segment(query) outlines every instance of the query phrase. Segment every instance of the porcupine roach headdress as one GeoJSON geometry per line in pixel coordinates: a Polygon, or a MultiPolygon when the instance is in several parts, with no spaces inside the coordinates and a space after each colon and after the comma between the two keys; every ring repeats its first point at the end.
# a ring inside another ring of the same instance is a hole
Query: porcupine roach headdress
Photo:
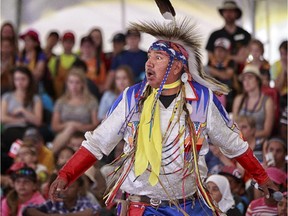
{"type": "MultiPolygon", "coordinates": [[[[164,49],[170,56],[170,61],[165,75],[158,91],[158,96],[161,93],[163,86],[170,71],[172,63],[175,58],[179,60],[184,59],[183,63],[188,65],[184,68],[185,72],[190,74],[193,80],[217,93],[227,94],[229,90],[227,86],[219,82],[205,73],[202,68],[200,49],[200,40],[195,27],[188,18],[178,21],[175,20],[175,11],[169,0],[155,0],[164,18],[172,21],[168,23],[160,23],[155,21],[149,22],[131,23],[131,28],[133,28],[156,37],[160,44],[154,43],[158,49],[163,49],[160,41],[166,41],[174,43],[178,48],[180,47],[180,53],[175,50],[172,52],[170,48],[164,49]],[[182,47],[185,51],[181,51],[182,47]]],[[[192,146],[193,150],[195,171],[196,178],[199,192],[206,202],[211,208],[216,215],[218,215],[217,207],[215,207],[211,198],[204,188],[201,178],[198,166],[198,157],[196,153],[195,142],[192,146]]],[[[153,100],[157,102],[157,95],[153,100]]],[[[137,151],[136,154],[136,159],[135,164],[137,161],[137,151]]],[[[135,173],[137,171],[135,166],[135,173]]],[[[141,123],[139,127],[141,128],[141,123]]]]}
{"type": "Polygon", "coordinates": [[[192,23],[190,19],[186,18],[182,20],[175,20],[175,16],[176,14],[169,0],[155,0],[164,18],[172,21],[168,23],[162,23],[154,21],[146,22],[135,23],[131,23],[131,28],[135,28],[140,31],[149,34],[153,36],[158,40],[170,41],[174,43],[179,44],[187,51],[188,55],[188,72],[192,75],[192,79],[215,92],[225,94],[227,94],[229,91],[228,87],[206,74],[203,70],[201,59],[200,48],[201,47],[199,34],[196,31],[196,26],[192,23]]]}

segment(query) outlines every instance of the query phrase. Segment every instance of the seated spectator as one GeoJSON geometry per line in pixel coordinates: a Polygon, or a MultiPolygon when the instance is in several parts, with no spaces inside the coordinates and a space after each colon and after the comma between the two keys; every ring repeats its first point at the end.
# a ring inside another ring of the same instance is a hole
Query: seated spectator
{"type": "Polygon", "coordinates": [[[105,56],[105,53],[103,51],[104,46],[103,41],[103,36],[101,28],[97,27],[90,29],[88,36],[92,38],[93,42],[93,44],[95,51],[95,55],[98,63],[99,62],[101,65],[103,61],[104,65],[105,63],[106,72],[108,67],[105,56]]]}
{"type": "Polygon", "coordinates": [[[72,156],[75,152],[72,148],[67,146],[63,146],[58,152],[55,156],[56,166],[57,172],[59,171],[72,156]]]}
{"type": "Polygon", "coordinates": [[[0,64],[1,70],[1,95],[2,95],[6,92],[11,91],[13,88],[12,73],[13,69],[15,66],[16,48],[14,43],[11,39],[7,38],[1,38],[1,66],[0,64]]]}
{"type": "Polygon", "coordinates": [[[57,153],[60,148],[67,143],[70,136],[76,131],[80,131],[84,132],[94,130],[98,124],[97,114],[98,108],[98,101],[92,96],[87,87],[85,75],[82,70],[72,69],[69,74],[67,78],[67,88],[65,94],[60,98],[56,102],[53,113],[51,126],[53,130],[57,135],[53,141],[53,152],[57,153]]]}
{"type": "Polygon", "coordinates": [[[53,202],[50,199],[41,205],[35,206],[30,206],[25,209],[23,215],[28,216],[45,216],[52,215],[56,216],[64,214],[68,216],[79,215],[92,216],[96,216],[100,210],[100,205],[92,204],[90,200],[85,196],[84,185],[83,177],[79,177],[74,183],[67,187],[67,189],[60,195],[63,197],[63,201],[53,202]]]}
{"type": "MultiPolygon", "coordinates": [[[[141,35],[139,31],[132,29],[128,29],[126,33],[126,41],[127,47],[128,49],[122,52],[114,58],[112,63],[110,72],[108,73],[114,73],[119,66],[122,65],[126,65],[130,66],[134,74],[135,82],[139,82],[140,81],[144,78],[145,73],[145,63],[147,60],[147,52],[141,50],[139,46],[141,41],[141,35]]],[[[109,80],[111,85],[113,79],[109,80]]],[[[111,75],[110,78],[112,77],[111,75]]]]}
{"type": "Polygon", "coordinates": [[[18,49],[18,38],[16,33],[15,28],[12,23],[8,22],[4,22],[1,26],[1,40],[5,38],[6,39],[8,39],[12,41],[14,45],[16,50],[15,50],[17,53],[18,49]]]}
{"type": "Polygon", "coordinates": [[[248,142],[249,146],[253,151],[254,155],[258,158],[261,157],[262,153],[262,150],[260,149],[255,149],[256,145],[256,136],[255,138],[256,130],[256,123],[254,118],[250,116],[238,116],[235,120],[241,132],[243,139],[244,140],[248,142]]]}
{"type": "MultiPolygon", "coordinates": [[[[269,215],[277,215],[277,201],[273,199],[272,195],[268,198],[267,199],[265,195],[264,197],[262,192],[262,197],[259,198],[255,197],[256,199],[251,202],[248,207],[246,214],[246,216],[259,215],[264,215],[262,216],[269,215]],[[261,213],[261,214],[258,213],[262,212],[261,213]]],[[[286,188],[286,180],[287,178],[286,173],[274,167],[267,167],[266,171],[269,177],[279,188],[279,190],[283,192],[286,188]]]]}
{"type": "Polygon", "coordinates": [[[251,64],[254,65],[259,68],[261,74],[266,71],[268,71],[270,70],[270,66],[269,62],[265,59],[264,58],[264,47],[263,43],[259,40],[255,39],[252,39],[249,44],[249,55],[247,60],[247,64],[251,64]]]}
{"type": "Polygon", "coordinates": [[[288,41],[286,40],[282,42],[279,47],[280,59],[272,65],[271,70],[271,77],[273,81],[274,79],[275,84],[275,88],[279,91],[281,98],[280,102],[281,112],[287,105],[287,94],[288,90],[287,83],[287,67],[288,61],[287,63],[288,55],[287,57],[288,41]]]}
{"type": "Polygon", "coordinates": [[[16,65],[19,66],[27,66],[32,73],[34,78],[38,86],[37,90],[38,88],[39,93],[44,93],[42,92],[48,93],[53,99],[54,95],[54,89],[52,83],[52,79],[50,75],[50,72],[47,67],[47,58],[44,52],[41,47],[38,33],[36,31],[32,30],[28,30],[28,31],[20,36],[21,39],[24,40],[24,48],[19,55],[16,60],[16,65]]]}
{"type": "Polygon", "coordinates": [[[73,133],[67,142],[67,145],[66,146],[71,148],[76,152],[78,150],[85,138],[84,135],[84,133],[80,131],[77,131],[73,133]]]}
{"type": "Polygon", "coordinates": [[[231,192],[235,201],[235,207],[239,210],[242,215],[244,215],[250,202],[250,200],[247,193],[245,189],[245,185],[244,181],[242,177],[242,174],[239,169],[238,170],[236,166],[224,166],[220,172],[219,173],[219,174],[224,176],[228,179],[230,186],[231,192]]]}
{"type": "Polygon", "coordinates": [[[126,65],[125,65],[118,67],[115,73],[115,79],[110,90],[105,91],[100,101],[98,115],[98,120],[100,121],[104,119],[106,114],[116,99],[127,87],[132,86],[134,82],[133,73],[130,67],[126,65]]]}
{"type": "Polygon", "coordinates": [[[219,175],[215,174],[210,176],[206,179],[207,189],[209,192],[213,200],[217,203],[219,208],[222,212],[228,216],[241,216],[241,214],[239,210],[235,207],[235,202],[231,192],[229,182],[226,177],[219,175]]]}
{"type": "Polygon", "coordinates": [[[23,143],[29,143],[35,147],[36,149],[38,158],[37,159],[38,163],[42,164],[46,167],[47,167],[49,175],[54,169],[55,165],[54,161],[54,157],[52,151],[47,148],[45,144],[45,142],[42,135],[40,133],[36,128],[28,128],[25,132],[23,138],[23,143]]]}
{"type": "Polygon", "coordinates": [[[234,164],[234,162],[227,157],[220,151],[219,147],[216,146],[212,144],[209,145],[209,150],[210,150],[205,156],[206,164],[207,162],[208,172],[211,174],[218,174],[221,170],[223,166],[233,166],[234,164]]]}
{"type": "MultiPolygon", "coordinates": [[[[236,92],[239,91],[238,85],[235,85],[234,81],[236,76],[235,70],[236,66],[234,62],[234,61],[229,58],[230,42],[227,38],[219,38],[215,41],[214,45],[214,49],[212,58],[210,59],[209,60],[207,67],[207,72],[213,77],[219,81],[227,85],[231,90],[227,96],[221,96],[226,98],[226,104],[223,104],[228,112],[232,112],[232,106],[233,100],[236,95],[236,92]]],[[[238,84],[238,80],[237,82],[236,84],[238,84]]],[[[220,100],[221,102],[221,97],[220,100]]]]}
{"type": "MultiPolygon", "coordinates": [[[[233,103],[233,118],[236,119],[238,115],[251,116],[255,119],[256,125],[256,145],[255,149],[262,150],[263,144],[264,142],[271,134],[273,127],[274,111],[273,113],[274,108],[273,103],[271,98],[263,94],[261,90],[261,79],[259,70],[256,66],[252,65],[246,65],[242,73],[239,77],[243,84],[244,93],[236,97],[233,103]]],[[[263,161],[263,156],[258,157],[258,160],[263,161]]]]}
{"type": "Polygon", "coordinates": [[[281,201],[279,202],[278,202],[277,206],[278,216],[287,216],[287,191],[282,194],[284,195],[281,201]]]}
{"type": "Polygon", "coordinates": [[[47,37],[46,44],[46,46],[44,50],[45,54],[47,58],[47,61],[49,61],[51,57],[56,56],[56,55],[57,54],[53,53],[53,49],[57,44],[59,40],[59,35],[57,31],[50,31],[47,37]]]}
{"type": "MultiPolygon", "coordinates": [[[[17,139],[21,139],[27,127],[32,126],[39,127],[42,123],[42,117],[43,113],[42,104],[40,97],[35,93],[35,83],[31,72],[27,68],[23,67],[18,67],[13,70],[13,91],[5,93],[2,97],[1,104],[1,122],[3,125],[3,129],[1,134],[2,142],[2,156],[1,154],[2,164],[5,160],[6,168],[10,166],[12,161],[7,158],[7,154],[9,150],[12,143],[17,139]]],[[[4,166],[2,171],[6,172],[4,166]]]]}
{"type": "Polygon", "coordinates": [[[86,63],[88,69],[86,75],[87,77],[93,81],[100,91],[101,93],[104,91],[104,87],[106,80],[106,70],[104,61],[96,56],[94,44],[92,39],[90,36],[86,36],[81,39],[80,46],[80,59],[86,63]]]}
{"type": "MultiPolygon", "coordinates": [[[[102,95],[99,90],[95,83],[89,78],[86,75],[86,80],[88,88],[92,95],[98,99],[99,102],[102,96],[102,95]]],[[[85,62],[78,58],[77,58],[73,64],[72,65],[71,69],[73,69],[82,70],[84,74],[86,74],[88,70],[87,66],[85,62]]]]}
{"type": "Polygon", "coordinates": [[[75,37],[73,33],[71,32],[65,32],[62,37],[62,40],[61,40],[63,48],[63,54],[62,52],[59,56],[51,57],[51,58],[48,63],[48,67],[50,71],[53,78],[53,84],[55,91],[55,96],[56,100],[58,98],[64,93],[65,89],[65,82],[72,65],[77,58],[76,54],[73,53],[73,49],[75,42],[75,37]]]}
{"type": "Polygon", "coordinates": [[[17,163],[21,163],[35,170],[39,183],[44,183],[48,178],[48,172],[47,167],[42,164],[38,162],[38,154],[37,150],[33,144],[26,141],[21,146],[16,156],[15,161],[11,168],[13,169],[13,166],[17,164],[17,163]]]}
{"type": "Polygon", "coordinates": [[[1,208],[2,216],[8,216],[13,215],[22,216],[22,210],[27,206],[31,204],[41,204],[45,202],[45,200],[39,192],[37,188],[37,177],[35,171],[31,168],[27,167],[23,167],[12,173],[12,177],[14,189],[9,192],[6,198],[3,199],[1,203],[1,208]]]}
{"type": "Polygon", "coordinates": [[[274,88],[270,87],[270,80],[271,82],[270,76],[270,72],[266,70],[265,70],[261,72],[262,88],[261,90],[265,95],[270,96],[273,102],[274,106],[274,125],[272,134],[276,135],[278,130],[279,125],[280,111],[280,95],[276,88],[274,88]]]}
{"type": "Polygon", "coordinates": [[[267,142],[267,146],[263,154],[265,155],[264,160],[264,166],[268,167],[273,166],[271,167],[275,167],[285,172],[287,171],[287,164],[285,158],[287,155],[287,143],[285,143],[285,141],[279,137],[271,137],[267,142]]]}
{"type": "Polygon", "coordinates": [[[125,50],[126,40],[125,35],[122,33],[116,33],[111,41],[113,44],[113,48],[112,52],[109,52],[105,53],[106,70],[109,71],[113,60],[116,56],[125,50]]]}

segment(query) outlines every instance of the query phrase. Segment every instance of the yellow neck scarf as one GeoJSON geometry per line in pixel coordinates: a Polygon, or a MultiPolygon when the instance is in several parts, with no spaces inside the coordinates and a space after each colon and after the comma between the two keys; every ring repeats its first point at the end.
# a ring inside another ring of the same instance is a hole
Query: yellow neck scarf
{"type": "MultiPolygon", "coordinates": [[[[161,164],[162,156],[162,137],[160,123],[160,115],[159,100],[155,101],[157,93],[159,89],[153,89],[153,91],[147,98],[144,103],[140,119],[138,132],[137,147],[135,157],[135,175],[138,176],[144,173],[150,163],[151,173],[149,179],[150,184],[153,186],[157,184],[159,176],[161,164]],[[153,115],[153,106],[156,102],[154,113],[153,115]]],[[[180,79],[175,82],[163,86],[163,89],[172,89],[178,87],[181,83],[180,79]]]]}

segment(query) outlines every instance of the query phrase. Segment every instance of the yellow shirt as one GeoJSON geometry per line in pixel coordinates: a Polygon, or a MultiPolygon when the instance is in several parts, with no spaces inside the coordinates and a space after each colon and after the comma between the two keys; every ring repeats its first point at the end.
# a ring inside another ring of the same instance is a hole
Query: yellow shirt
{"type": "MultiPolygon", "coordinates": [[[[272,65],[271,70],[271,78],[272,80],[276,80],[277,78],[281,73],[283,71],[281,61],[279,60],[277,61],[272,65]]],[[[284,95],[288,93],[287,81],[285,86],[284,84],[280,92],[280,95],[284,95]]]]}
{"type": "Polygon", "coordinates": [[[54,157],[53,152],[46,147],[47,146],[42,146],[42,147],[39,153],[38,158],[38,163],[42,164],[47,167],[49,175],[51,173],[52,173],[55,167],[54,157]]]}
{"type": "MultiPolygon", "coordinates": [[[[59,56],[60,60],[61,67],[63,67],[65,69],[69,69],[72,65],[74,62],[76,58],[76,55],[74,54],[62,54],[59,56]]],[[[48,63],[48,67],[53,77],[56,76],[56,62],[57,58],[58,57],[52,56],[48,63]]]]}

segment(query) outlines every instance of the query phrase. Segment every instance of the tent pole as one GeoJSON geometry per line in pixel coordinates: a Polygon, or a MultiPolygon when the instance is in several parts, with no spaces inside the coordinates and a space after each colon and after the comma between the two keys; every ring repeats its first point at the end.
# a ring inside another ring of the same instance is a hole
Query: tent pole
{"type": "Polygon", "coordinates": [[[126,28],[126,5],[125,0],[121,0],[121,25],[123,32],[126,28]]]}
{"type": "Polygon", "coordinates": [[[16,15],[16,30],[17,34],[19,33],[21,24],[22,10],[22,0],[17,0],[16,5],[16,12],[17,10],[16,15]]]}

